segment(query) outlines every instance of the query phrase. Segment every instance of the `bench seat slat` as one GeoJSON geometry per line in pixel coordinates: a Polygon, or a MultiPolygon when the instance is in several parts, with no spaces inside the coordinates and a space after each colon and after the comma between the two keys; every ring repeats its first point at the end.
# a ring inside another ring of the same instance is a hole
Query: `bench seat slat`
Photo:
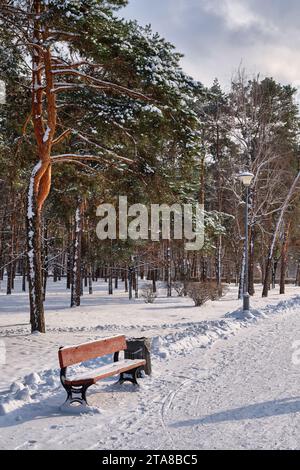
{"type": "Polygon", "coordinates": [[[123,334],[111,337],[102,339],[95,341],[84,343],[79,345],[71,346],[60,348],[58,353],[60,365],[61,368],[70,366],[71,365],[113,353],[117,351],[121,351],[127,348],[126,342],[126,338],[123,334]]]}
{"type": "Polygon", "coordinates": [[[88,384],[94,384],[101,379],[120,374],[121,373],[145,365],[146,361],[142,359],[136,360],[125,359],[101,367],[93,370],[91,373],[93,375],[86,375],[89,373],[80,374],[73,377],[68,377],[65,382],[68,385],[78,386],[88,384]]]}

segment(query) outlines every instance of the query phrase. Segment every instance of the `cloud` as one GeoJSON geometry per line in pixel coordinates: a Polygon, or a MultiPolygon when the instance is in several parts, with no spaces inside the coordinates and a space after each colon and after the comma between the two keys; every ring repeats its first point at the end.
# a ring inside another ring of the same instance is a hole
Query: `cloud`
{"type": "Polygon", "coordinates": [[[238,0],[223,0],[221,3],[217,0],[203,0],[202,3],[203,9],[209,13],[219,16],[225,21],[226,27],[230,30],[240,30],[244,28],[250,28],[254,26],[265,27],[267,26],[265,20],[256,13],[250,9],[249,5],[238,0]]]}
{"type": "Polygon", "coordinates": [[[214,78],[218,77],[223,85],[229,86],[232,75],[242,61],[244,66],[251,74],[261,72],[261,75],[270,75],[281,82],[300,82],[300,61],[299,56],[300,40],[299,27],[300,5],[298,0],[243,0],[131,0],[126,8],[121,11],[126,18],[133,18],[144,24],[152,24],[153,29],[175,44],[178,50],[186,55],[182,60],[182,65],[187,72],[207,85],[211,84],[214,78]]]}

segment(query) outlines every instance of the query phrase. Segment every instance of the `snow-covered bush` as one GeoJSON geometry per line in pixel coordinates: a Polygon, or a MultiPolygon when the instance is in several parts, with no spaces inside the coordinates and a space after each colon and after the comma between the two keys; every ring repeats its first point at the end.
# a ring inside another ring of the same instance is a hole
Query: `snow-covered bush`
{"type": "Polygon", "coordinates": [[[153,290],[153,286],[149,284],[150,285],[146,285],[142,288],[142,292],[141,297],[144,298],[145,303],[154,303],[155,299],[156,299],[157,295],[153,290]]]}
{"type": "Polygon", "coordinates": [[[175,290],[179,297],[183,297],[181,296],[186,295],[186,287],[184,283],[179,281],[175,281],[177,282],[174,282],[172,286],[173,286],[174,290],[175,290]]]}
{"type": "Polygon", "coordinates": [[[209,300],[217,300],[220,296],[217,284],[213,282],[194,282],[188,284],[187,289],[187,294],[194,302],[196,306],[200,306],[209,300]]]}

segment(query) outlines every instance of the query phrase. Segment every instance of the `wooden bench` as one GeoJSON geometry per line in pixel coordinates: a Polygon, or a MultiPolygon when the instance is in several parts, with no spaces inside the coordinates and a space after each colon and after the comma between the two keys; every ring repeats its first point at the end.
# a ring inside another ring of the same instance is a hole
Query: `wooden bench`
{"type": "Polygon", "coordinates": [[[86,397],[86,392],[89,387],[102,379],[116,375],[120,375],[118,383],[122,384],[124,381],[128,381],[137,386],[137,374],[140,368],[144,366],[146,362],[144,359],[127,359],[119,360],[119,352],[127,349],[126,339],[124,335],[119,335],[91,342],[85,343],[76,346],[60,347],[58,353],[59,361],[61,370],[60,375],[61,382],[67,393],[67,397],[65,405],[70,405],[73,403],[78,403],[82,405],[88,405],[86,397]],[[67,377],[67,367],[76,364],[92,359],[105,356],[109,354],[114,354],[113,358],[114,362],[100,367],[96,369],[92,369],[90,373],[67,377]]]}

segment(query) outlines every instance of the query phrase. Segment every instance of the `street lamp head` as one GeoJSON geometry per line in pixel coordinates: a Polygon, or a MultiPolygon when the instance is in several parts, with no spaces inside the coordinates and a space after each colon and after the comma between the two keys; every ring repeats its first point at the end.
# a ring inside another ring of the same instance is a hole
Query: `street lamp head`
{"type": "Polygon", "coordinates": [[[251,183],[253,178],[254,178],[254,174],[250,172],[246,171],[238,174],[238,178],[242,181],[243,185],[247,187],[250,186],[251,183]]]}

